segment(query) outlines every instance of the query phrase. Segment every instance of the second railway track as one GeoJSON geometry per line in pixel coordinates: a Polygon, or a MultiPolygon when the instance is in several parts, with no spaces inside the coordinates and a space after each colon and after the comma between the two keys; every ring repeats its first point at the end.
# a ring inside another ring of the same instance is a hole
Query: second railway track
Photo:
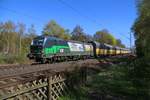
{"type": "Polygon", "coordinates": [[[26,64],[22,65],[18,65],[14,66],[13,64],[13,67],[8,67],[7,65],[7,68],[3,67],[4,68],[0,68],[0,79],[14,76],[17,76],[30,73],[39,72],[48,70],[57,71],[69,70],[77,66],[81,66],[92,65],[97,63],[99,62],[95,59],[87,59],[87,60],[71,61],[67,62],[63,62],[51,64],[44,64],[34,65],[26,64]]]}
{"type": "Polygon", "coordinates": [[[28,64],[22,65],[14,65],[10,67],[9,67],[10,65],[5,68],[6,67],[2,68],[1,66],[0,73],[0,89],[6,88],[11,86],[15,86],[15,85],[24,83],[29,82],[42,77],[46,77],[45,76],[50,74],[63,72],[68,71],[74,70],[75,67],[95,67],[99,62],[98,60],[94,59],[88,59],[86,60],[81,60],[75,61],[63,62],[51,64],[46,64],[32,65],[28,64]]]}

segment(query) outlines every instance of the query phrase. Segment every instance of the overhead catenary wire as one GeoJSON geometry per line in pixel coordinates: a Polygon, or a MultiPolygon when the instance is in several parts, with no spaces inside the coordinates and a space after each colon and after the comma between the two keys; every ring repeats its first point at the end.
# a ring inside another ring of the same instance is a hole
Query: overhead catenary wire
{"type": "Polygon", "coordinates": [[[119,34],[120,36],[128,40],[130,40],[130,38],[120,33],[119,34]]]}
{"type": "MultiPolygon", "coordinates": [[[[92,22],[92,23],[96,23],[94,24],[101,26],[96,20],[90,17],[85,15],[81,12],[75,8],[73,7],[69,4],[63,0],[56,0],[58,1],[65,6],[66,6],[76,13],[77,14],[83,18],[84,18],[92,22]]],[[[42,21],[43,20],[45,22],[43,19],[35,17],[36,16],[32,16],[30,15],[25,13],[21,13],[15,10],[0,6],[0,9],[6,10],[10,12],[18,15],[25,16],[33,20],[36,20],[39,24],[39,20],[42,21]]],[[[124,35],[119,33],[119,35],[129,40],[131,39],[129,38],[128,37],[124,35]]]]}
{"type": "Polygon", "coordinates": [[[65,6],[67,6],[69,8],[77,14],[83,18],[84,18],[92,22],[93,23],[98,24],[96,25],[100,25],[101,24],[97,23],[98,22],[94,19],[90,17],[85,15],[81,12],[75,8],[71,6],[71,5],[66,2],[62,0],[56,0],[58,1],[65,6]]]}
{"type": "Polygon", "coordinates": [[[40,21],[38,20],[42,21],[41,20],[45,21],[43,19],[35,17],[36,16],[32,16],[28,14],[19,12],[15,10],[7,8],[8,7],[4,7],[0,6],[0,9],[2,9],[9,12],[16,14],[20,16],[25,16],[32,20],[34,20],[38,22],[40,21]]]}
{"type": "MultiPolygon", "coordinates": [[[[69,8],[77,14],[83,18],[85,18],[90,21],[96,24],[97,25],[101,26],[96,20],[88,16],[86,16],[81,12],[77,9],[72,6],[68,3],[63,0],[56,0],[58,1],[65,6],[69,8]]],[[[123,34],[118,33],[120,36],[125,38],[129,40],[131,39],[129,38],[123,34]]]]}

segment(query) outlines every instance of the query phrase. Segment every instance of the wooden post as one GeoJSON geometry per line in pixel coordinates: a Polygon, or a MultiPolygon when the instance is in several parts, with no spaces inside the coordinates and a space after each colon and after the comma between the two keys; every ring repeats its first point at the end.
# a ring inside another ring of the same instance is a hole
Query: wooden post
{"type": "Polygon", "coordinates": [[[87,80],[87,67],[84,67],[84,73],[83,80],[85,84],[87,80]]]}
{"type": "Polygon", "coordinates": [[[49,76],[48,77],[48,100],[52,100],[52,75],[51,75],[49,76]]]}
{"type": "Polygon", "coordinates": [[[80,69],[81,71],[81,80],[80,80],[84,86],[85,82],[86,84],[87,74],[87,67],[84,67],[80,69]]]}

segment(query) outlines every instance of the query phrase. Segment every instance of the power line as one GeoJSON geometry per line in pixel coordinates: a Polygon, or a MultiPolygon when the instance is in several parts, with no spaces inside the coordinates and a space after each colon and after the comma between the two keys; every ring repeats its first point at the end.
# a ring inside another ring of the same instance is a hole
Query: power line
{"type": "Polygon", "coordinates": [[[120,36],[129,40],[131,39],[123,34],[119,33],[120,36]]]}
{"type": "Polygon", "coordinates": [[[130,49],[132,49],[132,37],[131,32],[129,32],[130,38],[130,49]]]}
{"type": "Polygon", "coordinates": [[[81,16],[83,18],[85,18],[90,21],[98,25],[101,25],[98,23],[97,22],[96,20],[91,18],[92,17],[86,16],[78,10],[77,9],[73,7],[69,4],[66,2],[62,0],[56,0],[58,1],[65,6],[67,6],[69,8],[77,14],[81,16]]]}
{"type": "Polygon", "coordinates": [[[43,20],[42,19],[32,16],[28,14],[17,12],[19,11],[14,10],[4,7],[0,6],[1,9],[5,10],[18,15],[25,16],[33,20],[35,20],[39,22],[39,20],[43,20]]]}
{"type": "MultiPolygon", "coordinates": [[[[77,9],[73,7],[69,4],[63,0],[56,0],[58,1],[65,6],[66,6],[76,13],[82,17],[87,19],[88,20],[89,20],[94,23],[98,25],[99,25],[101,24],[97,23],[98,22],[90,17],[86,16],[78,10],[77,9]]],[[[119,35],[129,40],[131,39],[129,38],[128,37],[124,35],[119,33],[119,35]]]]}
{"type": "MultiPolygon", "coordinates": [[[[86,16],[78,10],[67,3],[65,1],[61,0],[56,0],[58,1],[62,4],[66,6],[82,17],[85,18],[90,21],[98,25],[101,25],[98,23],[96,23],[98,22],[90,17],[86,16]]],[[[25,16],[33,20],[39,21],[38,22],[42,20],[42,19],[32,16],[28,14],[17,12],[19,11],[14,10],[4,7],[0,6],[1,9],[5,10],[18,15],[25,16]]],[[[124,35],[119,33],[119,35],[129,40],[131,39],[129,38],[128,37],[124,35]]]]}

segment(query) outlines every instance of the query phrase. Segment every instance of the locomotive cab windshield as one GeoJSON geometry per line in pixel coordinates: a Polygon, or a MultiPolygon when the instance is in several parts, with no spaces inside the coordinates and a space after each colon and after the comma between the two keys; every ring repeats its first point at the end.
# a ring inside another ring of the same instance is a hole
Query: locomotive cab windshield
{"type": "Polygon", "coordinates": [[[30,52],[27,56],[31,59],[34,59],[34,57],[38,57],[42,56],[44,43],[45,39],[44,37],[37,37],[33,39],[30,46],[30,52]]]}
{"type": "Polygon", "coordinates": [[[45,39],[43,38],[36,38],[32,40],[31,45],[36,45],[39,46],[37,45],[43,46],[44,42],[45,39]]]}

